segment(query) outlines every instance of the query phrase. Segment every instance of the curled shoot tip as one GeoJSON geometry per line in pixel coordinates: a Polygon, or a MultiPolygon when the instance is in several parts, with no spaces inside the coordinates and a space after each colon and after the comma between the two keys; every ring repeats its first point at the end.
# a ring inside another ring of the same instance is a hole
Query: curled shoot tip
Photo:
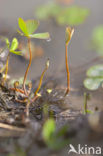
{"type": "Polygon", "coordinates": [[[45,67],[41,75],[38,87],[35,92],[34,95],[37,95],[41,87],[43,78],[45,73],[49,67],[49,59],[47,59],[45,67]]]}
{"type": "Polygon", "coordinates": [[[74,32],[74,28],[68,27],[66,28],[65,37],[65,43],[68,45],[72,37],[74,32]]]}

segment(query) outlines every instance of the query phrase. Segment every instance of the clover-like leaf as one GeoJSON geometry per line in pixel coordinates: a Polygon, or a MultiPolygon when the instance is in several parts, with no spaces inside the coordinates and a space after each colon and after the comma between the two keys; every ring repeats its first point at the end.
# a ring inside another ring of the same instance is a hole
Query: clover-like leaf
{"type": "Polygon", "coordinates": [[[103,78],[86,78],[84,81],[84,85],[87,89],[92,90],[96,90],[101,86],[103,82],[103,78]]]}
{"type": "Polygon", "coordinates": [[[25,21],[21,18],[19,18],[18,21],[19,28],[20,28],[22,32],[26,35],[28,35],[28,33],[25,21]]]}
{"type": "Polygon", "coordinates": [[[59,23],[57,24],[64,25],[62,24],[67,24],[72,26],[82,24],[85,20],[86,18],[89,14],[89,10],[87,9],[76,6],[72,6],[72,7],[64,9],[63,8],[63,12],[62,10],[61,13],[57,16],[56,21],[59,23]]]}
{"type": "Polygon", "coordinates": [[[98,64],[100,65],[96,65],[89,68],[87,72],[87,76],[90,77],[98,77],[96,78],[101,77],[103,77],[103,64],[98,64]]]}
{"type": "Polygon", "coordinates": [[[25,21],[27,29],[28,35],[30,35],[35,32],[39,25],[39,22],[36,20],[28,20],[26,21],[25,21]]]}
{"type": "Polygon", "coordinates": [[[39,33],[30,35],[31,38],[44,39],[48,39],[46,40],[50,39],[50,36],[48,32],[44,32],[46,33],[39,33]]]}
{"type": "Polygon", "coordinates": [[[103,64],[98,64],[100,65],[96,65],[91,67],[87,70],[87,75],[89,77],[84,80],[84,85],[87,89],[92,90],[96,90],[97,89],[102,85],[103,81],[103,64]]]}
{"type": "Polygon", "coordinates": [[[13,38],[10,48],[10,51],[15,51],[18,47],[18,40],[15,38],[13,38]]]}
{"type": "MultiPolygon", "coordinates": [[[[33,33],[35,32],[39,25],[39,22],[35,20],[29,20],[25,21],[21,18],[19,18],[18,21],[19,27],[24,34],[24,35],[28,37],[33,33]]],[[[21,34],[20,30],[19,33],[21,34]]]]}
{"type": "Polygon", "coordinates": [[[103,55],[103,25],[97,27],[93,30],[92,39],[92,43],[93,47],[99,54],[103,55]]]}

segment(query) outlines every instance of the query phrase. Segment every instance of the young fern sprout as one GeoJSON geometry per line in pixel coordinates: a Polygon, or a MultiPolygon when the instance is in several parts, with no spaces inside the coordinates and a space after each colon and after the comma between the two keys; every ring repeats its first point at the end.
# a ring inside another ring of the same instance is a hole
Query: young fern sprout
{"type": "Polygon", "coordinates": [[[67,79],[67,87],[65,95],[67,95],[69,93],[70,89],[70,74],[68,60],[68,46],[72,37],[73,33],[74,33],[74,29],[70,27],[68,27],[66,28],[65,37],[65,61],[66,65],[67,79]]]}
{"type": "Polygon", "coordinates": [[[34,95],[37,95],[41,87],[43,78],[45,73],[49,67],[49,58],[46,63],[45,68],[42,73],[40,79],[38,87],[35,92],[34,95]]]}
{"type": "Polygon", "coordinates": [[[39,22],[36,20],[27,20],[25,21],[21,18],[18,19],[18,24],[21,31],[18,30],[18,31],[21,36],[25,36],[27,38],[28,42],[29,54],[30,56],[29,63],[26,70],[24,77],[23,84],[23,89],[26,96],[28,96],[27,90],[26,89],[26,85],[25,85],[28,73],[31,65],[32,59],[31,44],[31,38],[43,39],[47,39],[46,40],[50,38],[49,34],[48,32],[42,33],[34,33],[38,27],[39,26],[39,22]]]}
{"type": "Polygon", "coordinates": [[[6,45],[6,47],[9,51],[6,62],[5,73],[4,79],[3,80],[3,84],[4,84],[7,78],[8,69],[9,59],[10,53],[12,53],[18,55],[22,55],[21,52],[22,51],[16,51],[18,47],[18,40],[15,38],[14,37],[12,41],[10,45],[10,43],[8,39],[9,38],[4,38],[3,40],[5,41],[6,45]]]}

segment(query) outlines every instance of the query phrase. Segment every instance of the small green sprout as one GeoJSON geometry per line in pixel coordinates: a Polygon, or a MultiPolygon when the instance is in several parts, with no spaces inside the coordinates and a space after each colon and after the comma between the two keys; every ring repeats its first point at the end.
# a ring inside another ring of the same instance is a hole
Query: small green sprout
{"type": "Polygon", "coordinates": [[[90,94],[86,93],[84,93],[84,114],[91,114],[93,112],[89,110],[88,109],[87,103],[89,99],[90,101],[90,94]]]}
{"type": "Polygon", "coordinates": [[[7,58],[6,63],[5,76],[3,81],[3,85],[6,80],[8,71],[9,57],[10,53],[12,53],[18,55],[22,55],[21,51],[17,51],[18,45],[18,40],[15,38],[13,38],[12,43],[11,41],[11,45],[9,39],[7,38],[3,38],[3,40],[4,40],[6,44],[6,48],[7,48],[9,52],[7,58]]]}
{"type": "Polygon", "coordinates": [[[91,91],[97,90],[101,85],[102,87],[103,81],[103,64],[101,64],[93,66],[88,69],[86,74],[87,76],[87,77],[84,81],[84,86],[89,90],[93,90],[91,91]]]}
{"type": "Polygon", "coordinates": [[[68,144],[69,142],[69,140],[67,139],[65,139],[65,133],[67,132],[68,128],[68,126],[64,126],[57,131],[56,129],[56,125],[55,120],[51,118],[52,119],[47,119],[45,123],[44,124],[42,134],[44,140],[48,147],[51,149],[57,150],[62,148],[68,144]]]}
{"type": "Polygon", "coordinates": [[[29,63],[24,76],[23,87],[25,94],[26,95],[28,95],[26,89],[25,84],[27,77],[28,72],[30,68],[32,60],[31,43],[31,40],[29,39],[33,38],[42,39],[46,39],[46,40],[50,38],[49,34],[48,32],[42,33],[34,33],[38,27],[39,26],[39,22],[36,20],[27,20],[25,21],[21,18],[19,18],[18,21],[18,23],[20,30],[18,30],[19,34],[23,36],[27,37],[28,41],[29,53],[30,56],[29,63]]]}

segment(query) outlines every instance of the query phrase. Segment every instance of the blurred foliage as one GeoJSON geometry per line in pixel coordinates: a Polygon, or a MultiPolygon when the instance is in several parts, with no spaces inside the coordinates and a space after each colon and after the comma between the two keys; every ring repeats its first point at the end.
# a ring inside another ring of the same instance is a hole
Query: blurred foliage
{"type": "Polygon", "coordinates": [[[27,156],[26,152],[20,147],[16,146],[15,148],[15,152],[14,152],[10,154],[7,155],[9,156],[27,156]]]}
{"type": "Polygon", "coordinates": [[[57,4],[52,2],[53,3],[50,3],[40,7],[37,9],[35,15],[36,13],[37,18],[41,19],[42,20],[49,19],[47,18],[53,17],[59,25],[70,25],[72,26],[82,24],[85,20],[86,18],[89,14],[89,10],[81,7],[75,6],[67,7],[63,7],[57,4]]]}
{"type": "Polygon", "coordinates": [[[76,6],[71,6],[73,7],[67,8],[60,13],[58,17],[57,15],[57,19],[56,19],[59,24],[61,25],[65,24],[73,26],[76,25],[82,24],[85,20],[88,15],[89,15],[89,11],[86,9],[76,6]]]}
{"type": "Polygon", "coordinates": [[[101,55],[103,55],[103,25],[97,27],[93,30],[92,39],[92,44],[94,49],[101,55]]]}
{"type": "MultiPolygon", "coordinates": [[[[11,79],[8,83],[12,86],[14,86],[14,84],[17,80],[18,81],[20,86],[21,84],[22,86],[24,78],[22,77],[18,79],[11,79]]],[[[26,85],[31,82],[30,80],[26,80],[26,85]]]]}
{"type": "Polygon", "coordinates": [[[62,148],[69,143],[69,140],[64,137],[65,133],[66,133],[68,128],[67,126],[63,126],[62,128],[57,131],[56,130],[56,125],[54,120],[52,119],[48,119],[44,124],[42,134],[43,138],[45,142],[48,146],[48,147],[52,149],[57,150],[62,148]]]}
{"type": "Polygon", "coordinates": [[[87,71],[87,75],[86,73],[87,77],[84,81],[84,85],[87,89],[92,90],[97,90],[101,85],[102,87],[103,81],[103,64],[99,64],[101,65],[97,65],[90,67],[87,71]]]}
{"type": "Polygon", "coordinates": [[[50,37],[48,32],[44,33],[42,33],[32,34],[35,32],[39,25],[39,22],[36,20],[27,20],[25,21],[21,18],[19,18],[18,21],[18,23],[20,30],[17,31],[21,34],[19,35],[23,35],[29,38],[45,39],[49,39],[50,37]]]}

